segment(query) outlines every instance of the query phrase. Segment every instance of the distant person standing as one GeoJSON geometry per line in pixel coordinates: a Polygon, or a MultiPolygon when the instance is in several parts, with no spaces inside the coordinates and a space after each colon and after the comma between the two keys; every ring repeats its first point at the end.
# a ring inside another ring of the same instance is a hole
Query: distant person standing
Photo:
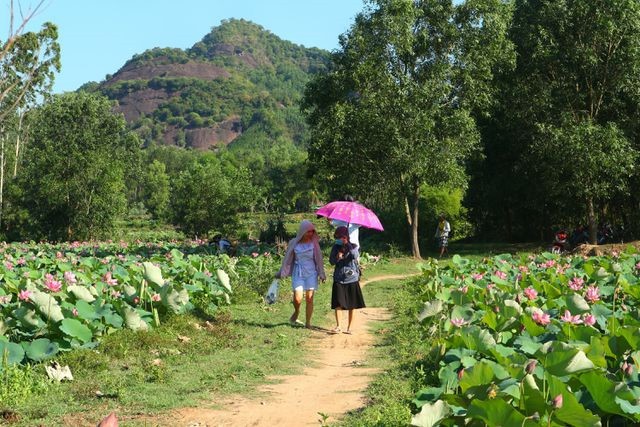
{"type": "Polygon", "coordinates": [[[434,237],[438,240],[438,244],[440,249],[440,258],[442,258],[446,252],[448,256],[448,240],[451,229],[449,222],[447,221],[444,213],[442,213],[439,218],[439,222],[437,227],[435,233],[434,237]]]}
{"type": "Polygon", "coordinates": [[[289,319],[292,326],[303,325],[298,319],[303,296],[306,302],[305,322],[304,326],[310,328],[314,305],[314,293],[318,288],[319,279],[324,282],[326,278],[319,240],[314,224],[307,220],[303,220],[300,225],[296,237],[289,242],[280,270],[275,275],[276,279],[292,276],[292,283],[294,312],[289,319]]]}

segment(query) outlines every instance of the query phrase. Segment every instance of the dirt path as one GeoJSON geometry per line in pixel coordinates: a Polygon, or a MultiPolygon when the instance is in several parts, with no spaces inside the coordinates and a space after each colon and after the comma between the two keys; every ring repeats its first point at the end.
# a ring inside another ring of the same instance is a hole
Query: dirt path
{"type": "MultiPolygon", "coordinates": [[[[319,412],[329,416],[328,421],[333,421],[348,411],[361,407],[365,404],[363,392],[378,370],[368,367],[364,358],[367,352],[376,340],[370,330],[374,323],[390,319],[388,311],[382,308],[367,308],[358,311],[355,316],[352,335],[343,334],[329,335],[326,330],[318,329],[313,332],[310,354],[315,355],[313,367],[306,368],[298,375],[294,375],[270,378],[281,382],[262,386],[259,391],[265,395],[261,400],[250,400],[242,396],[237,396],[218,403],[223,404],[225,410],[215,410],[204,408],[185,408],[174,411],[164,420],[152,420],[152,423],[159,422],[163,425],[196,427],[259,426],[319,426],[321,418],[319,412]]],[[[369,281],[363,281],[362,286],[375,281],[406,278],[406,275],[376,276],[369,281]]]]}

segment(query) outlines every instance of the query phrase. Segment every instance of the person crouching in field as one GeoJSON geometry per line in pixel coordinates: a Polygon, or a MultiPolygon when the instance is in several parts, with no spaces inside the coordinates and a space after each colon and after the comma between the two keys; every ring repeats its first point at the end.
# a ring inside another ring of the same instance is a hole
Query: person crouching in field
{"type": "Polygon", "coordinates": [[[313,303],[314,293],[318,288],[318,279],[324,282],[326,278],[319,240],[314,224],[307,220],[303,220],[300,225],[296,236],[288,244],[280,270],[275,275],[276,279],[292,276],[292,283],[294,312],[290,318],[290,322],[292,326],[304,324],[298,320],[303,294],[306,302],[306,318],[305,327],[311,328],[311,319],[313,312],[313,303]]]}
{"type": "Polygon", "coordinates": [[[335,310],[336,326],[329,332],[335,334],[342,332],[340,324],[342,310],[348,310],[348,322],[347,329],[343,332],[347,334],[352,334],[351,326],[353,322],[354,310],[364,308],[365,304],[359,282],[360,278],[360,270],[358,262],[359,253],[358,246],[349,241],[349,232],[348,228],[344,226],[340,226],[336,230],[334,234],[336,241],[330,253],[330,264],[335,266],[333,276],[333,282],[331,302],[331,308],[335,310]]]}

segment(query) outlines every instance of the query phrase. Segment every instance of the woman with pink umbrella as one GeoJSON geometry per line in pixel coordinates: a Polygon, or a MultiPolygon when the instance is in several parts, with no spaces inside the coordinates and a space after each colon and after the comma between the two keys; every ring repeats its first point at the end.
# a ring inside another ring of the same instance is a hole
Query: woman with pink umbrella
{"type": "Polygon", "coordinates": [[[333,282],[331,302],[331,308],[335,310],[336,326],[329,332],[335,334],[342,332],[346,334],[351,334],[354,315],[354,310],[364,308],[365,304],[361,289],[359,282],[360,278],[360,269],[358,261],[359,254],[357,245],[350,242],[348,230],[346,226],[341,226],[336,229],[334,236],[337,240],[332,248],[329,260],[331,265],[335,265],[333,276],[333,282]],[[348,323],[346,331],[342,331],[340,323],[342,310],[348,310],[348,323]]]}

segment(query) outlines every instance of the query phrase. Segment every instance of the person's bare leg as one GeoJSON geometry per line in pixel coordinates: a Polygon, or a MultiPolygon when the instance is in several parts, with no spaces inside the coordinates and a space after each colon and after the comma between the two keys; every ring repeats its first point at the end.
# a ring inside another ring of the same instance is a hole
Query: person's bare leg
{"type": "Polygon", "coordinates": [[[354,316],[354,309],[349,309],[348,312],[348,321],[347,332],[351,332],[351,328],[354,316]]]}
{"type": "Polygon", "coordinates": [[[340,319],[342,315],[342,310],[341,308],[337,308],[333,311],[335,311],[336,327],[336,329],[339,329],[340,327],[340,319]]]}
{"type": "Polygon", "coordinates": [[[294,291],[293,296],[292,302],[294,307],[294,312],[290,318],[290,322],[294,322],[298,319],[300,312],[300,307],[302,302],[302,298],[303,294],[302,291],[294,291]]]}
{"type": "Polygon", "coordinates": [[[309,289],[306,293],[305,297],[306,301],[306,321],[305,326],[308,328],[312,327],[311,326],[311,319],[313,312],[313,303],[314,291],[309,289]]]}

